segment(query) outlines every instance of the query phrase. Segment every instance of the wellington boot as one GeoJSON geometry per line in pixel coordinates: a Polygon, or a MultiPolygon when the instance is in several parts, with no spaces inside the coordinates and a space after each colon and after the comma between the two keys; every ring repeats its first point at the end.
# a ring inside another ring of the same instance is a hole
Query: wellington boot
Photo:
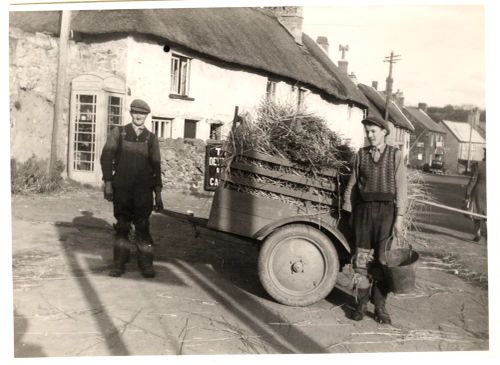
{"type": "Polygon", "coordinates": [[[143,277],[148,278],[152,278],[156,276],[156,273],[153,267],[153,254],[151,253],[147,253],[139,251],[138,252],[138,265],[141,271],[143,277]]]}
{"type": "Polygon", "coordinates": [[[365,315],[367,310],[367,306],[369,299],[369,289],[358,289],[357,292],[357,304],[356,308],[350,317],[352,320],[359,321],[363,319],[365,315]]]}
{"type": "Polygon", "coordinates": [[[122,275],[125,271],[125,265],[130,259],[130,250],[124,247],[115,245],[113,248],[113,268],[109,271],[109,276],[118,277],[122,275]]]}
{"type": "Polygon", "coordinates": [[[391,324],[392,322],[390,316],[385,307],[386,306],[378,306],[380,307],[375,307],[375,319],[378,323],[385,324],[391,324]]]}

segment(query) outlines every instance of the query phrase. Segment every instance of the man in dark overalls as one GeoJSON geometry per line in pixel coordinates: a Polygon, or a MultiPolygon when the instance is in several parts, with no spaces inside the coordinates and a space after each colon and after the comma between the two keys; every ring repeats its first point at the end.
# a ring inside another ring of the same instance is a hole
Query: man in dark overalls
{"type": "Polygon", "coordinates": [[[149,228],[149,218],[154,208],[157,212],[164,208],[161,196],[162,185],[161,174],[161,160],[158,140],[155,135],[145,128],[144,123],[151,110],[146,102],[137,99],[131,102],[130,109],[132,123],[112,129],[109,134],[101,155],[101,162],[104,184],[104,196],[106,200],[113,202],[114,215],[117,220],[115,227],[116,233],[113,250],[113,267],[110,272],[110,276],[120,277],[125,271],[125,265],[129,258],[130,252],[129,234],[132,222],[135,228],[138,264],[144,277],[150,278],[156,276],[153,267],[153,242],[149,228]],[[153,191],[155,196],[153,203],[153,191]]]}
{"type": "Polygon", "coordinates": [[[361,148],[354,157],[352,173],[344,194],[343,209],[351,213],[351,218],[354,234],[354,241],[356,248],[353,258],[354,275],[354,289],[356,294],[357,306],[351,318],[358,321],[363,319],[370,298],[375,306],[375,318],[379,323],[390,324],[391,319],[385,305],[387,295],[390,289],[381,266],[385,263],[385,250],[389,250],[392,237],[401,238],[403,219],[406,207],[407,192],[406,169],[401,151],[395,147],[386,144],[385,138],[389,133],[388,123],[381,118],[369,116],[362,121],[370,146],[361,148]]]}

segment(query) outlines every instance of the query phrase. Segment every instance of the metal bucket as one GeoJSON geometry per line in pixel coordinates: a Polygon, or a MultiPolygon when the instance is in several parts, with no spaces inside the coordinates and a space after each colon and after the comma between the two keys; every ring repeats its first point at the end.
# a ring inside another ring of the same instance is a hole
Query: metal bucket
{"type": "Polygon", "coordinates": [[[409,293],[414,290],[415,286],[416,271],[416,267],[419,256],[419,254],[410,247],[393,249],[385,252],[386,265],[383,267],[390,286],[391,291],[397,294],[404,294],[409,293]]]}

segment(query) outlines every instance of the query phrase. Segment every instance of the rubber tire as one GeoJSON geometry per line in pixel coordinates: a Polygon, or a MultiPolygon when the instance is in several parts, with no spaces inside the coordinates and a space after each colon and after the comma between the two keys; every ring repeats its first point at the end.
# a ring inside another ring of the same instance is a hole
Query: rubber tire
{"type": "Polygon", "coordinates": [[[302,224],[294,224],[285,226],[275,231],[266,238],[263,245],[260,250],[258,264],[258,273],[260,281],[262,285],[270,296],[278,302],[290,306],[307,306],[317,302],[325,298],[334,288],[339,270],[339,261],[337,252],[332,242],[323,232],[310,226],[302,224]],[[305,238],[317,247],[324,258],[326,265],[325,271],[320,283],[313,290],[303,294],[298,293],[296,294],[288,292],[282,289],[273,277],[270,268],[270,258],[273,252],[283,241],[295,237],[305,238]]]}

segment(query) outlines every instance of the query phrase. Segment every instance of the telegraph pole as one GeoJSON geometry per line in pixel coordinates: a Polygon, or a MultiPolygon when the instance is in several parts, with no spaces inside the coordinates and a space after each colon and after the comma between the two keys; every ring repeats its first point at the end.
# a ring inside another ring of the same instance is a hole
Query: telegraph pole
{"type": "Polygon", "coordinates": [[[393,51],[392,50],[390,56],[385,57],[385,58],[383,62],[389,62],[390,65],[389,70],[389,74],[387,78],[386,79],[386,92],[385,111],[384,118],[386,122],[388,120],[389,112],[389,107],[390,99],[392,96],[392,87],[393,83],[392,74],[393,64],[400,60],[401,55],[394,55],[393,51]]]}
{"type": "Polygon", "coordinates": [[[63,107],[65,91],[66,74],[68,53],[68,44],[70,29],[71,15],[71,11],[67,10],[62,10],[60,30],[59,41],[59,53],[57,77],[57,81],[55,94],[54,113],[53,125],[52,126],[51,149],[49,165],[49,174],[52,178],[56,173],[56,169],[58,142],[58,129],[63,113],[63,107]]]}
{"type": "Polygon", "coordinates": [[[478,115],[478,110],[479,109],[475,108],[470,111],[468,118],[469,120],[469,125],[470,129],[469,134],[469,139],[468,148],[467,159],[466,172],[469,172],[470,170],[471,153],[472,135],[473,129],[475,125],[476,119],[478,115]]]}

